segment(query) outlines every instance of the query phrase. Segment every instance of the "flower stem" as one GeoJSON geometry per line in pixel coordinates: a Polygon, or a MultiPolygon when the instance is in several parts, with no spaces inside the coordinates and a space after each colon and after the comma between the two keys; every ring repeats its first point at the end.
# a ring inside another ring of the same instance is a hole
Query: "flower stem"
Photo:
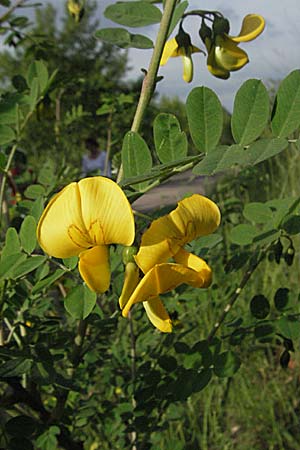
{"type": "MultiPolygon", "coordinates": [[[[138,132],[145,114],[146,110],[154,92],[156,83],[156,79],[163,50],[166,40],[168,36],[168,32],[177,0],[166,0],[159,29],[151,59],[150,61],[148,70],[144,78],[140,95],[133,122],[131,127],[131,131],[138,132]]],[[[123,176],[123,169],[121,165],[116,182],[120,182],[123,176]]]]}

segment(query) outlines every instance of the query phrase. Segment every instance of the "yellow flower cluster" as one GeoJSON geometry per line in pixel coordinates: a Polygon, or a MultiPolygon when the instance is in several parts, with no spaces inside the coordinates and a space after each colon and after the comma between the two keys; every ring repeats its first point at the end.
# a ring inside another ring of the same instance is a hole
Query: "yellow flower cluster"
{"type": "MultiPolygon", "coordinates": [[[[79,259],[78,269],[83,279],[90,289],[99,293],[105,292],[110,286],[109,245],[114,243],[129,246],[133,244],[135,233],[134,219],[130,204],[120,187],[110,179],[102,177],[84,178],[77,183],[73,182],[52,198],[42,215],[38,224],[37,235],[40,245],[47,254],[59,258],[65,258],[77,255],[79,259]]],[[[150,321],[162,332],[172,332],[172,322],[158,295],[169,291],[184,283],[196,287],[207,287],[211,282],[211,269],[202,259],[186,251],[183,246],[198,237],[212,233],[220,224],[220,213],[218,207],[206,197],[196,194],[179,202],[177,208],[167,215],[153,221],[142,237],[139,250],[132,260],[126,265],[124,285],[119,301],[123,316],[126,317],[134,304],[142,302],[150,321]]]]}

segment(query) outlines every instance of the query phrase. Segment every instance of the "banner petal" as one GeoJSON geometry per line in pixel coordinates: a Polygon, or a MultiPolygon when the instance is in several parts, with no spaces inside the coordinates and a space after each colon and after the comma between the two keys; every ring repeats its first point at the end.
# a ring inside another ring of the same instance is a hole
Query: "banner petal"
{"type": "Polygon", "coordinates": [[[131,207],[122,189],[113,181],[104,177],[91,177],[80,180],[78,184],[82,202],[82,217],[93,245],[107,245],[113,243],[129,246],[133,243],[135,230],[134,223],[134,219],[131,207]]]}
{"type": "Polygon", "coordinates": [[[236,42],[243,42],[250,41],[256,38],[260,34],[261,34],[264,29],[265,25],[265,21],[263,17],[259,15],[255,14],[249,14],[244,17],[239,35],[237,36],[229,36],[230,39],[236,42]]]}
{"type": "Polygon", "coordinates": [[[76,182],[70,184],[52,198],[42,214],[37,227],[37,238],[40,245],[45,252],[52,256],[59,258],[65,258],[77,255],[82,251],[92,246],[88,232],[82,219],[81,208],[81,200],[78,185],[76,182]]]}

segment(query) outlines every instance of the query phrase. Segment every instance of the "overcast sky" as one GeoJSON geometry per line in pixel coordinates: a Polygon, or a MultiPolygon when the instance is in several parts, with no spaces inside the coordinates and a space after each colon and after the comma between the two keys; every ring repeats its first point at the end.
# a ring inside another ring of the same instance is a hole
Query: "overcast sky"
{"type": "MultiPolygon", "coordinates": [[[[160,68],[159,74],[164,76],[163,80],[158,83],[158,92],[162,95],[179,96],[183,101],[193,87],[204,85],[214,90],[219,96],[222,102],[227,109],[231,110],[235,93],[243,82],[250,78],[256,78],[260,79],[270,86],[283,78],[292,70],[300,67],[300,35],[299,31],[300,15],[300,7],[299,0],[253,0],[249,2],[238,0],[233,0],[229,2],[218,0],[191,0],[188,10],[200,8],[220,11],[229,19],[231,26],[230,34],[235,35],[239,33],[243,17],[250,13],[259,13],[266,19],[266,26],[264,32],[256,40],[239,45],[248,53],[250,61],[243,69],[232,73],[229,80],[223,80],[213,77],[206,68],[206,57],[201,54],[194,54],[194,81],[187,85],[182,79],[182,66],[181,58],[173,58],[169,60],[166,66],[160,68]]],[[[129,54],[129,65],[133,68],[127,76],[136,79],[141,73],[141,68],[147,69],[151,55],[151,50],[140,50],[130,49],[129,54]]],[[[202,47],[198,35],[199,21],[194,17],[185,22],[185,29],[192,35],[194,45],[202,47]]],[[[98,16],[101,27],[120,26],[104,18],[103,13],[105,7],[114,2],[107,0],[98,0],[98,16]]],[[[154,40],[158,26],[154,25],[143,29],[137,28],[129,30],[134,33],[142,33],[154,40]]],[[[50,2],[45,0],[39,3],[51,3],[61,11],[65,6],[65,0],[54,0],[50,2]]]]}

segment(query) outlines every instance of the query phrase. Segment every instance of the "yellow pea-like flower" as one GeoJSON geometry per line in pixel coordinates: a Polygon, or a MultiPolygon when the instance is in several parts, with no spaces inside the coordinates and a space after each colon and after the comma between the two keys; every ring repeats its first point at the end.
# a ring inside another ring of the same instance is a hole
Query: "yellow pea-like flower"
{"type": "Polygon", "coordinates": [[[101,293],[106,291],[110,285],[109,245],[114,243],[129,246],[133,243],[135,232],[133,213],[130,205],[123,191],[114,181],[104,177],[92,177],[83,179],[78,182],[70,183],[50,200],[39,221],[37,229],[37,236],[39,244],[46,253],[57,258],[67,258],[73,256],[79,256],[78,268],[83,279],[91,290],[101,293]]]}
{"type": "MultiPolygon", "coordinates": [[[[199,288],[204,288],[210,285],[212,277],[212,271],[205,261],[185,250],[184,245],[201,236],[211,234],[220,224],[220,212],[216,204],[207,198],[198,194],[194,195],[179,202],[177,208],[170,213],[158,219],[154,220],[150,226],[143,235],[138,253],[134,257],[137,265],[144,274],[141,280],[135,278],[133,283],[129,283],[129,273],[126,277],[120,303],[123,316],[126,317],[132,306],[137,303],[143,302],[148,318],[155,327],[163,332],[172,332],[172,322],[161,300],[159,295],[172,290],[183,283],[199,288]],[[128,284],[130,289],[125,288],[128,284]],[[173,262],[169,262],[172,257],[173,262]]],[[[133,269],[131,269],[131,281],[133,278],[133,269]]]]}
{"type": "Polygon", "coordinates": [[[226,79],[230,77],[230,72],[238,70],[245,66],[249,61],[247,53],[238,47],[239,43],[253,40],[261,34],[265,26],[265,22],[262,16],[255,14],[249,14],[244,17],[240,33],[236,36],[230,36],[225,33],[216,35],[213,39],[206,37],[204,41],[208,53],[207,66],[210,72],[216,77],[226,79]]]}

